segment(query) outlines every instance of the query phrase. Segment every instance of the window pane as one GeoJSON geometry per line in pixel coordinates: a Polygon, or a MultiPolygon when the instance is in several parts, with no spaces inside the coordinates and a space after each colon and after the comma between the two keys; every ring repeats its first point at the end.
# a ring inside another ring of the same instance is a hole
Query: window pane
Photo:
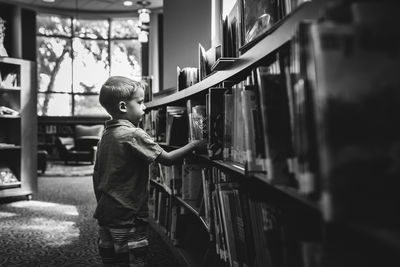
{"type": "Polygon", "coordinates": [[[74,36],[77,37],[83,38],[98,39],[108,39],[108,36],[109,24],[108,20],[86,20],[80,19],[78,20],[74,19],[74,36]]]}
{"type": "Polygon", "coordinates": [[[125,76],[137,80],[141,78],[142,71],[141,66],[141,43],[137,40],[116,40],[111,42],[111,76],[118,75],[125,76]]]}
{"type": "Polygon", "coordinates": [[[99,96],[97,95],[75,95],[75,111],[74,115],[77,116],[103,116],[107,115],[107,114],[104,108],[100,105],[99,100],[99,96]]]}
{"type": "Polygon", "coordinates": [[[72,98],[70,94],[50,93],[38,93],[38,108],[37,106],[39,116],[72,116],[72,98]]]}
{"type": "Polygon", "coordinates": [[[37,56],[38,76],[39,88],[39,92],[71,92],[72,74],[71,59],[70,55],[71,47],[70,39],[50,37],[43,37],[37,36],[37,45],[38,49],[37,56]]]}
{"type": "Polygon", "coordinates": [[[74,92],[86,92],[88,93],[99,92],[102,85],[109,76],[108,45],[108,41],[86,40],[75,38],[73,44],[74,52],[73,71],[74,81],[73,88],[74,92]]]}
{"type": "Polygon", "coordinates": [[[125,18],[119,18],[117,19],[113,19],[111,23],[111,38],[137,38],[138,36],[138,32],[139,28],[138,27],[138,22],[139,24],[138,18],[129,18],[131,19],[125,18]]]}
{"type": "Polygon", "coordinates": [[[48,35],[52,35],[71,36],[71,18],[55,16],[53,15],[37,15],[36,19],[37,21],[37,33],[39,34],[48,35]]]}

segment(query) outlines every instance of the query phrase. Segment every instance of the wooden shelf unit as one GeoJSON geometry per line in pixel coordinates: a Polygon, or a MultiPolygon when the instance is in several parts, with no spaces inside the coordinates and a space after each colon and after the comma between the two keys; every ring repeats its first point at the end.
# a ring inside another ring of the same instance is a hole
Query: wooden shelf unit
{"type": "Polygon", "coordinates": [[[29,197],[37,192],[37,136],[36,87],[36,66],[35,62],[20,59],[4,57],[0,57],[0,66],[1,76],[4,80],[8,75],[16,75],[14,85],[10,87],[9,85],[1,86],[0,91],[1,96],[0,105],[18,111],[19,115],[9,115],[5,114],[0,116],[0,143],[4,143],[0,147],[0,161],[1,167],[8,168],[12,171],[18,182],[9,185],[7,184],[0,185],[0,198],[23,196],[29,197]]]}
{"type": "Polygon", "coordinates": [[[177,102],[184,100],[192,96],[202,92],[215,85],[225,81],[234,80],[240,80],[241,77],[251,69],[262,61],[268,55],[292,39],[294,30],[299,22],[303,20],[312,20],[318,18],[323,7],[323,1],[313,1],[309,2],[305,2],[287,17],[283,19],[282,25],[269,35],[266,36],[242,55],[226,70],[221,70],[214,73],[198,83],[183,90],[159,99],[151,101],[145,104],[148,109],[153,109],[161,106],[172,105],[177,102]]]}

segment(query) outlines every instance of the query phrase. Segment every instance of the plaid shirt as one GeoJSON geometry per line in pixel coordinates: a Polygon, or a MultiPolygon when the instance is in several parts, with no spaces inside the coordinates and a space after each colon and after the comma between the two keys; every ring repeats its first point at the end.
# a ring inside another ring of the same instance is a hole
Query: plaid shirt
{"type": "Polygon", "coordinates": [[[148,195],[149,163],[153,161],[160,155],[163,150],[144,130],[135,126],[127,120],[120,119],[107,121],[106,126],[101,139],[98,144],[95,164],[94,168],[93,181],[94,189],[97,201],[97,205],[94,216],[98,221],[100,225],[117,226],[132,225],[135,218],[147,218],[148,214],[148,195]]]}

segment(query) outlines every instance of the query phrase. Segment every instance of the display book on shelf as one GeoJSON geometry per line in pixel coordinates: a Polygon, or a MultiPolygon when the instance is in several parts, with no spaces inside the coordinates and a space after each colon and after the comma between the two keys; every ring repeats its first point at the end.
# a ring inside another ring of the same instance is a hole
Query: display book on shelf
{"type": "MultiPolygon", "coordinates": [[[[399,231],[398,195],[396,191],[399,181],[398,149],[399,135],[396,125],[399,104],[399,50],[395,44],[400,32],[395,26],[394,10],[400,10],[398,4],[378,3],[357,3],[339,8],[347,8],[349,19],[344,23],[334,21],[335,14],[325,21],[303,21],[301,16],[294,25],[294,35],[244,68],[240,62],[234,63],[228,76],[216,73],[196,85],[189,87],[186,94],[179,92],[163,101],[149,103],[149,109],[192,101],[205,103],[209,145],[208,155],[193,156],[201,168],[201,184],[197,183],[197,214],[204,222],[216,254],[231,266],[352,266],[356,262],[366,264],[383,259],[395,267],[398,262],[399,241],[383,237],[399,231]],[[222,145],[222,153],[218,153],[212,148],[222,145]],[[383,22],[388,24],[385,32],[379,26],[383,22]],[[335,236],[338,228],[347,230],[335,236]],[[235,86],[225,81],[237,80],[235,86]],[[375,40],[387,40],[383,44],[375,40]],[[387,253],[387,247],[395,250],[387,253]]],[[[182,180],[178,182],[164,182],[164,186],[173,188],[172,198],[184,192],[182,172],[170,171],[168,181],[182,180]]],[[[287,19],[270,35],[263,38],[272,42],[275,35],[285,35],[281,30],[291,23],[287,19]]],[[[179,213],[170,213],[173,218],[167,226],[179,232],[179,213]]],[[[244,61],[249,52],[254,59],[255,50],[263,47],[264,39],[238,58],[244,61]]],[[[308,4],[302,8],[318,6],[317,2],[308,4]]],[[[301,13],[299,9],[294,11],[292,18],[301,13]]],[[[193,125],[193,120],[188,119],[189,130],[193,125]]],[[[185,164],[172,168],[183,170],[185,164]]],[[[188,104],[186,112],[190,114],[192,110],[188,104]]],[[[172,237],[179,240],[179,234],[172,237]]]]}
{"type": "Polygon", "coordinates": [[[25,196],[29,197],[36,192],[37,185],[36,176],[36,132],[37,126],[36,121],[36,67],[34,62],[20,59],[5,57],[0,57],[0,163],[0,198],[18,196],[25,196]]]}

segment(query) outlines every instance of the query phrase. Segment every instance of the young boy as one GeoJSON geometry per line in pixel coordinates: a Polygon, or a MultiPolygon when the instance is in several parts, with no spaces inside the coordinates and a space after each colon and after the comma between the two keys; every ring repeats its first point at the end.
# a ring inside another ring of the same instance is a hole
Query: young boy
{"type": "Polygon", "coordinates": [[[124,77],[116,76],[108,79],[101,88],[99,99],[100,103],[112,117],[106,124],[102,137],[98,145],[93,177],[94,190],[97,202],[97,206],[94,215],[99,225],[99,253],[105,266],[145,266],[145,262],[148,246],[147,230],[148,226],[148,181],[149,177],[148,170],[149,163],[156,160],[162,164],[171,165],[195,149],[205,148],[205,141],[196,141],[170,152],[165,151],[143,130],[137,126],[145,113],[144,96],[144,89],[141,83],[124,77]]]}

